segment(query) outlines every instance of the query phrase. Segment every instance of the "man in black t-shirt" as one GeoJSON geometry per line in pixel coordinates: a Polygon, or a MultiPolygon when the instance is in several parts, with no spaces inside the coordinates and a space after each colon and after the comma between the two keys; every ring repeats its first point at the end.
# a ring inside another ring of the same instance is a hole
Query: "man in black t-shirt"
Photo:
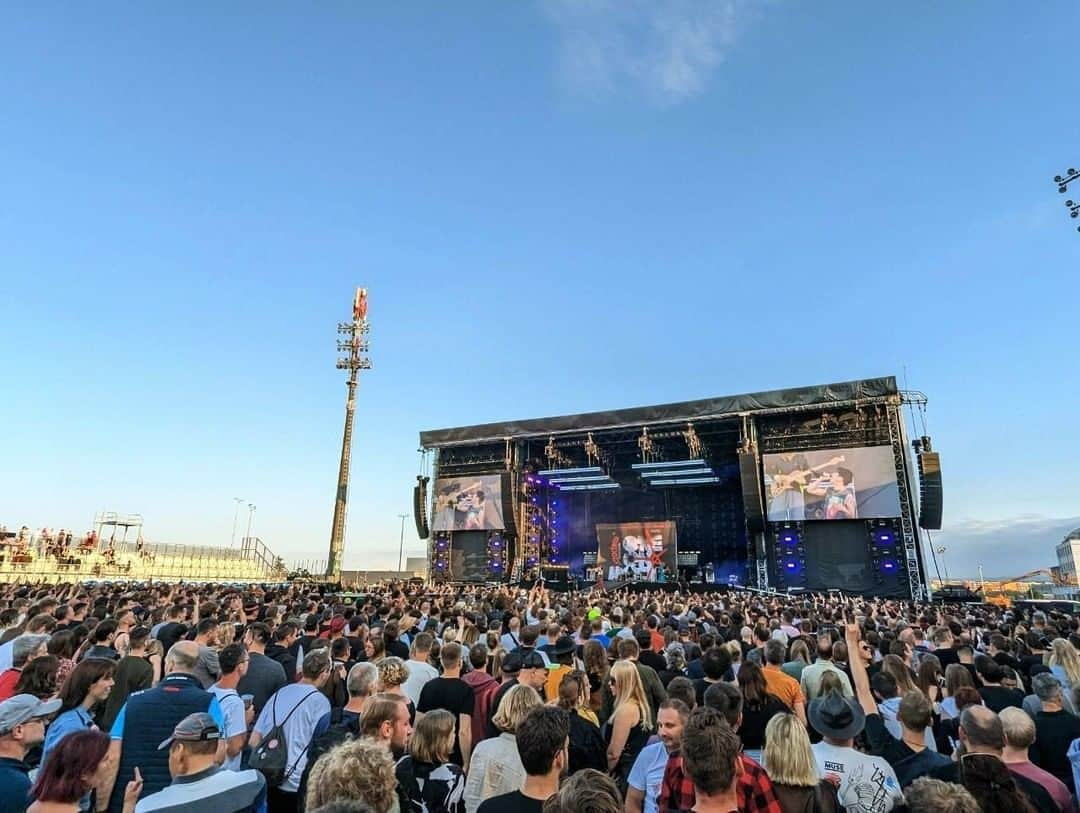
{"type": "Polygon", "coordinates": [[[443,709],[454,715],[456,731],[453,752],[449,760],[462,767],[467,764],[472,747],[471,736],[471,717],[474,711],[474,693],[472,687],[460,679],[462,663],[462,646],[455,641],[442,646],[440,660],[443,667],[443,674],[427,682],[421,691],[417,707],[416,722],[417,726],[425,713],[437,709],[443,709]]]}
{"type": "Polygon", "coordinates": [[[526,776],[522,789],[492,797],[481,803],[477,813],[542,813],[545,801],[558,791],[560,778],[567,765],[569,740],[569,720],[565,711],[556,707],[545,705],[533,709],[518,726],[516,736],[516,745],[526,776]]]}

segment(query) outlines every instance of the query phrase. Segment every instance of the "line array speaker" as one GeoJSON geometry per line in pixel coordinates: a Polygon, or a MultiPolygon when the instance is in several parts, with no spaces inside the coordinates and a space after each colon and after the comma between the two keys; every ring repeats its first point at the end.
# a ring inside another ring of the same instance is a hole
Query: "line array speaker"
{"type": "Polygon", "coordinates": [[[504,472],[501,476],[501,482],[502,512],[505,528],[505,534],[508,536],[515,536],[517,532],[516,527],[516,511],[512,478],[510,473],[504,472]]]}
{"type": "Polygon", "coordinates": [[[739,452],[739,464],[743,503],[746,522],[748,530],[753,534],[764,530],[764,515],[762,498],[761,483],[759,475],[758,457],[755,452],[739,452]]]}
{"type": "Polygon", "coordinates": [[[942,479],[939,454],[935,452],[922,451],[917,457],[920,485],[920,501],[919,524],[921,528],[932,530],[940,530],[942,523],[943,499],[942,479]]]}
{"type": "Polygon", "coordinates": [[[430,535],[430,529],[427,515],[428,493],[427,487],[430,478],[423,476],[417,476],[417,483],[414,487],[414,510],[413,515],[417,532],[420,539],[427,539],[430,535]]]}

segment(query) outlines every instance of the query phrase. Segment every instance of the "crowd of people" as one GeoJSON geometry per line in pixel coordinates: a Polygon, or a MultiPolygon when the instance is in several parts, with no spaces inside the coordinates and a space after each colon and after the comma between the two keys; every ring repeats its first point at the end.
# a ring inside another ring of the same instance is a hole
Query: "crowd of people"
{"type": "Polygon", "coordinates": [[[22,585],[0,586],[0,813],[31,811],[351,813],[595,813],[864,812],[1075,811],[1080,758],[1080,636],[1077,617],[1048,613],[834,596],[589,590],[563,593],[535,587],[384,584],[358,596],[307,586],[121,585],[22,585]]]}

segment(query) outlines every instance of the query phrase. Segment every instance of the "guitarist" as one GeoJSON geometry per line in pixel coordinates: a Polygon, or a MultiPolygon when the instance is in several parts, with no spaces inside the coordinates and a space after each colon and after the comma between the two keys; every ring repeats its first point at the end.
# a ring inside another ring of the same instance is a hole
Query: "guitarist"
{"type": "Polygon", "coordinates": [[[770,498],[767,516],[770,521],[800,521],[805,519],[805,491],[809,477],[819,470],[828,468],[844,462],[844,456],[837,456],[828,461],[817,466],[810,466],[804,453],[785,452],[771,457],[765,471],[770,487],[770,498]]]}

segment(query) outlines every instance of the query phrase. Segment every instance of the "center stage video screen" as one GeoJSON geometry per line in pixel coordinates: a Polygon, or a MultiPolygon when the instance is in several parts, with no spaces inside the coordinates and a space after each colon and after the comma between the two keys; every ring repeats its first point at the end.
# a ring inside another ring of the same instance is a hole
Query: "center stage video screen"
{"type": "Polygon", "coordinates": [[[597,566],[602,568],[605,578],[610,581],[626,578],[634,578],[647,581],[658,581],[660,577],[660,567],[664,568],[668,577],[675,579],[677,572],[677,542],[675,522],[671,521],[596,524],[598,545],[597,566]]]}
{"type": "Polygon", "coordinates": [[[895,517],[900,515],[899,494],[891,446],[875,446],[772,454],[763,455],[765,486],[768,503],[767,518],[771,522],[814,520],[833,520],[895,517]]]}
{"type": "Polygon", "coordinates": [[[433,531],[502,530],[506,528],[502,512],[502,475],[495,474],[437,479],[435,485],[435,506],[433,531]]]}

